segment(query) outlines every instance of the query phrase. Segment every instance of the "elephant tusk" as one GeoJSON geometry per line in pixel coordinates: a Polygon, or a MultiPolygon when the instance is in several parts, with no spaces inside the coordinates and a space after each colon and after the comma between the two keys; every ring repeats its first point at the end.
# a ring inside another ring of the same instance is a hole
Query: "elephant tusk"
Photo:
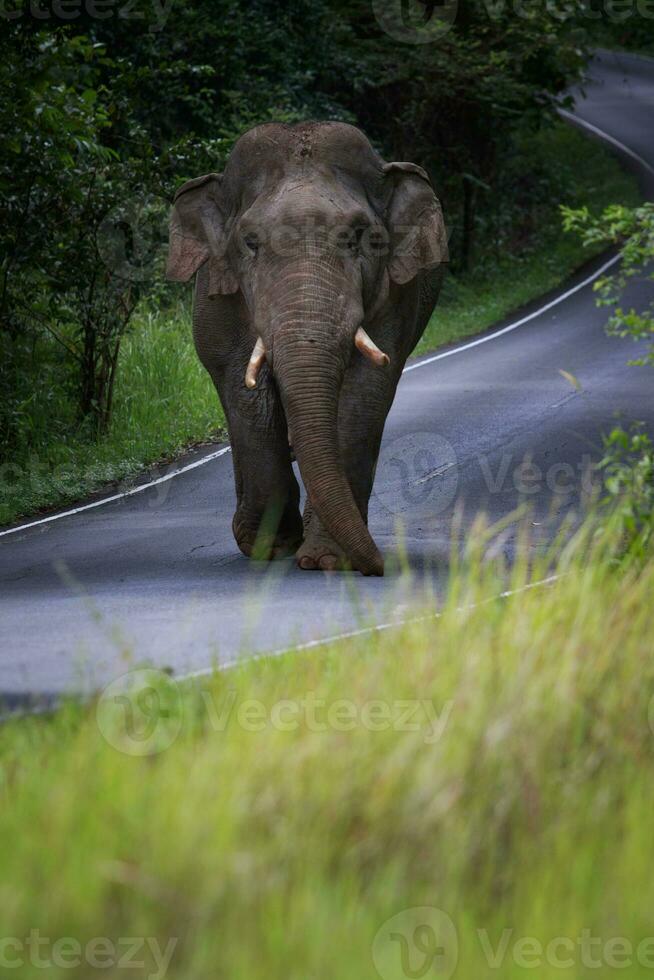
{"type": "Polygon", "coordinates": [[[362,327],[359,327],[356,332],[354,340],[355,345],[359,351],[371,360],[375,364],[380,367],[387,366],[390,362],[389,356],[380,350],[368,335],[362,327]]]}
{"type": "Polygon", "coordinates": [[[245,385],[250,389],[256,388],[257,379],[260,369],[265,359],[265,348],[262,338],[258,337],[249,360],[245,375],[245,385]]]}

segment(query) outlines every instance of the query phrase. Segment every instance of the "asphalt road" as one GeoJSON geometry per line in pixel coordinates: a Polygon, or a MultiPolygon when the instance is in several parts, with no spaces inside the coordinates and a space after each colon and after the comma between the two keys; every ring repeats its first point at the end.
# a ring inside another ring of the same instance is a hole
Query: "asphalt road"
{"type": "MultiPolygon", "coordinates": [[[[626,342],[605,337],[603,312],[596,310],[589,277],[608,260],[606,255],[558,293],[543,299],[485,336],[408,365],[387,425],[370,512],[371,532],[386,555],[396,552],[399,532],[411,576],[389,568],[384,579],[298,570],[292,560],[259,566],[241,557],[230,534],[234,497],[230,451],[146,489],[61,518],[0,536],[0,694],[13,704],[29,694],[92,690],[134,665],[149,662],[184,674],[255,652],[270,651],[406,615],[406,605],[423,591],[439,590],[446,579],[453,518],[458,504],[467,528],[481,509],[498,521],[524,500],[531,504],[535,548],[545,544],[560,516],[577,511],[589,485],[589,465],[601,453],[601,438],[616,422],[642,418],[654,430],[653,372],[626,366],[635,349],[626,342]],[[563,369],[579,379],[579,391],[560,374],[563,369]]],[[[594,63],[586,98],[577,102],[576,116],[613,137],[642,159],[621,155],[639,174],[645,196],[654,197],[654,62],[605,54],[594,63]]],[[[651,296],[651,285],[640,284],[630,297],[637,304],[651,296]]],[[[514,546],[510,528],[501,545],[509,554],[514,546]]]]}

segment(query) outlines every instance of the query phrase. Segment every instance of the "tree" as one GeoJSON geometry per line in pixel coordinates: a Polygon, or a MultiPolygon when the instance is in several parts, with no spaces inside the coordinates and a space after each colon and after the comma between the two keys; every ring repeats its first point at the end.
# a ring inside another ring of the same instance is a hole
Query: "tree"
{"type": "MultiPolygon", "coordinates": [[[[566,87],[581,74],[586,58],[580,8],[560,0],[519,9],[513,4],[483,0],[458,0],[446,29],[427,43],[404,43],[383,30],[383,10],[400,4],[345,0],[335,4],[347,26],[340,41],[355,69],[346,82],[331,73],[317,78],[321,87],[339,99],[392,157],[417,160],[434,175],[453,234],[450,245],[454,268],[468,267],[473,262],[475,231],[502,219],[502,209],[510,200],[514,216],[520,209],[521,184],[516,182],[514,161],[518,136],[549,122],[566,87]]],[[[532,199],[537,190],[529,181],[523,192],[532,199]]],[[[427,20],[434,5],[422,4],[427,20]]],[[[404,6],[418,8],[417,1],[404,6]]],[[[417,23],[416,37],[422,36],[417,23]]]]}
{"type": "Polygon", "coordinates": [[[107,237],[107,219],[125,196],[142,191],[151,161],[147,155],[121,157],[101,141],[103,132],[110,128],[110,113],[99,88],[97,63],[105,51],[84,36],[66,37],[50,32],[32,30],[14,35],[11,46],[13,57],[1,58],[5,83],[15,69],[17,52],[20,56],[21,84],[15,88],[15,99],[3,101],[0,122],[0,194],[2,199],[0,313],[2,351],[3,441],[9,444],[16,438],[30,357],[44,333],[54,340],[63,356],[58,382],[77,387],[79,412],[99,430],[105,429],[109,418],[119,343],[144,284],[124,276],[124,268],[106,260],[112,257],[102,246],[107,237]]]}

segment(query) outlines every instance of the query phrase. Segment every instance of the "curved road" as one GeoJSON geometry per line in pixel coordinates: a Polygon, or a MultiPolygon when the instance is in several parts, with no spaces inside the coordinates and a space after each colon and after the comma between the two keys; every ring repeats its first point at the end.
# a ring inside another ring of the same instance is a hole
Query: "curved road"
{"type": "MultiPolygon", "coordinates": [[[[372,534],[387,555],[397,551],[398,530],[412,576],[388,569],[385,579],[299,571],[291,560],[258,567],[237,552],[231,533],[234,498],[229,447],[180,462],[178,475],[78,512],[0,534],[0,698],[10,705],[24,702],[25,696],[94,689],[136,663],[150,662],[184,675],[253,652],[270,651],[402,616],[408,600],[424,589],[437,589],[446,576],[451,528],[457,502],[466,528],[482,508],[496,521],[525,499],[533,505],[535,547],[547,541],[557,517],[576,509],[589,486],[589,465],[601,453],[601,435],[620,420],[643,419],[654,429],[653,375],[648,369],[626,366],[634,348],[603,333],[604,314],[596,309],[590,281],[606,256],[568,285],[563,294],[543,298],[519,316],[474,341],[409,363],[388,421],[370,512],[372,534]],[[580,391],[560,374],[563,369],[578,378],[580,391]]],[[[626,164],[638,172],[645,196],[654,197],[654,61],[602,53],[593,63],[586,98],[577,100],[577,119],[608,134],[632,154],[620,151],[626,164]]],[[[637,304],[651,297],[651,284],[640,284],[629,298],[637,304]]],[[[502,546],[510,553],[514,543],[509,532],[502,546]]]]}

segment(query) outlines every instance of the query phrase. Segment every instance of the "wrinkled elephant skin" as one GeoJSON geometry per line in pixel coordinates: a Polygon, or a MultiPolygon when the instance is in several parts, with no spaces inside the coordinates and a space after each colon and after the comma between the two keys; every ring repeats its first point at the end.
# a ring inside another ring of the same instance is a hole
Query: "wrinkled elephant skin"
{"type": "Polygon", "coordinates": [[[441,209],[425,170],[411,163],[385,163],[358,129],[342,123],[303,123],[295,125],[265,124],[248,131],[235,144],[223,174],[209,174],[186,183],[177,192],[170,223],[169,278],[183,282],[196,275],[193,327],[197,354],[212,377],[225,410],[233,454],[237,501],[232,531],[243,554],[271,559],[295,553],[301,569],[353,568],[365,574],[383,574],[383,559],[367,528],[368,504],[384,425],[405,362],[425,328],[435,304],[447,258],[446,234],[441,209]],[[302,518],[299,512],[299,489],[291,466],[294,452],[307,490],[307,504],[302,518]]]}

